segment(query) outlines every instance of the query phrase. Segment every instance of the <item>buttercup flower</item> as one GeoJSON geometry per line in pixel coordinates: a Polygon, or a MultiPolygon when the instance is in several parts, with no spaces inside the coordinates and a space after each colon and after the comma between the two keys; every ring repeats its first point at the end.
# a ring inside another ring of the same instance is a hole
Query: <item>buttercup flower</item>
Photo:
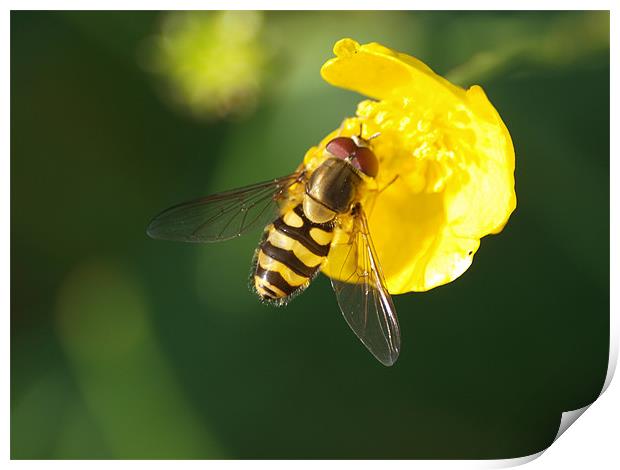
{"type": "MultiPolygon", "coordinates": [[[[337,135],[349,136],[361,134],[366,139],[379,133],[370,143],[380,163],[375,187],[368,191],[364,205],[367,209],[371,235],[383,269],[389,291],[393,294],[427,290],[451,282],[468,269],[484,235],[500,233],[516,205],[514,182],[514,151],[509,133],[497,112],[480,86],[463,89],[445,80],[416,58],[389,49],[376,43],[361,45],[351,39],[342,39],[333,46],[336,57],[326,62],[321,69],[322,76],[330,84],[361,93],[373,99],[360,102],[355,117],[347,118],[342,125],[305,154],[304,166],[314,169],[326,159],[325,145],[337,135]]],[[[329,277],[337,277],[336,263],[328,260],[323,270],[329,277]]]]}
{"type": "Polygon", "coordinates": [[[222,11],[218,12],[174,12],[166,15],[162,32],[155,40],[155,53],[153,64],[155,70],[168,78],[174,98],[178,103],[187,107],[196,115],[217,118],[243,115],[253,110],[256,105],[265,80],[264,73],[269,56],[268,52],[260,40],[263,18],[261,12],[245,11],[222,11]]]}

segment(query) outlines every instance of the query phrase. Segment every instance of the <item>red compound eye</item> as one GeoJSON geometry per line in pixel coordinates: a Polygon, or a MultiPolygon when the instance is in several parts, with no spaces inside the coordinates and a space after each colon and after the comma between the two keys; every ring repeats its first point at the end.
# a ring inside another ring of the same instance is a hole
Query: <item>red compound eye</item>
{"type": "Polygon", "coordinates": [[[365,147],[358,147],[355,151],[354,156],[358,163],[361,170],[367,175],[371,177],[375,177],[378,172],[378,161],[374,153],[369,148],[365,147]]]}
{"type": "Polygon", "coordinates": [[[359,170],[371,177],[375,177],[378,172],[378,161],[374,153],[368,147],[358,147],[354,140],[349,137],[336,137],[329,142],[326,146],[326,150],[335,157],[343,159],[349,158],[352,165],[359,170]]]}
{"type": "Polygon", "coordinates": [[[358,148],[354,141],[348,137],[336,137],[329,142],[326,146],[326,149],[329,153],[338,158],[344,159],[353,155],[358,148]]]}

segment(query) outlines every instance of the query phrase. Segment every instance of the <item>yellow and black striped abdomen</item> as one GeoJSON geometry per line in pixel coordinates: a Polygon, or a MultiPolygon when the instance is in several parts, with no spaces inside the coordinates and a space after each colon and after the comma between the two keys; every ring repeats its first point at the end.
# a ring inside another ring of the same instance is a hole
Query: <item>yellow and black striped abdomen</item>
{"type": "Polygon", "coordinates": [[[333,235],[333,223],[318,224],[311,221],[306,217],[301,204],[292,210],[285,213],[270,225],[266,229],[264,238],[258,249],[254,277],[254,285],[258,294],[262,299],[279,303],[285,302],[290,296],[298,293],[307,287],[310,281],[318,271],[323,261],[328,254],[333,235]]]}

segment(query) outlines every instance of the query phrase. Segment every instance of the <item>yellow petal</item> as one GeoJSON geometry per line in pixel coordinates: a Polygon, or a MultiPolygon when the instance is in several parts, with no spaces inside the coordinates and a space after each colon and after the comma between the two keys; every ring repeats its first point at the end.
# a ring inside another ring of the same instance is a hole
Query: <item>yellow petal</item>
{"type": "Polygon", "coordinates": [[[427,95],[434,100],[464,98],[464,90],[452,84],[432,71],[427,65],[412,56],[394,51],[377,43],[372,43],[361,45],[352,39],[346,38],[337,42],[333,49],[336,58],[328,60],[321,69],[321,76],[330,84],[351,90],[376,99],[388,99],[394,96],[402,95],[423,98],[427,95]]]}
{"type": "Polygon", "coordinates": [[[453,231],[460,236],[479,238],[488,234],[500,232],[507,222],[510,215],[516,207],[516,196],[514,186],[514,150],[508,130],[480,87],[474,86],[467,91],[468,102],[474,114],[469,124],[475,135],[475,145],[471,147],[470,154],[466,160],[468,166],[461,174],[461,180],[448,185],[446,197],[448,212],[447,217],[453,231]]]}

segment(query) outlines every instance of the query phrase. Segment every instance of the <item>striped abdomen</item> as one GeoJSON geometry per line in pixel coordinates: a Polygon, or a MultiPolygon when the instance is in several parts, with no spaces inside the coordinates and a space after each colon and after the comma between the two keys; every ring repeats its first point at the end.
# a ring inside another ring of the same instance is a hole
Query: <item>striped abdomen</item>
{"type": "Polygon", "coordinates": [[[333,223],[314,223],[306,217],[300,204],[292,210],[285,213],[272,224],[266,228],[264,239],[258,249],[254,279],[255,290],[262,299],[270,301],[283,302],[292,295],[298,293],[307,287],[310,281],[320,268],[322,262],[328,254],[333,235],[333,223]]]}

